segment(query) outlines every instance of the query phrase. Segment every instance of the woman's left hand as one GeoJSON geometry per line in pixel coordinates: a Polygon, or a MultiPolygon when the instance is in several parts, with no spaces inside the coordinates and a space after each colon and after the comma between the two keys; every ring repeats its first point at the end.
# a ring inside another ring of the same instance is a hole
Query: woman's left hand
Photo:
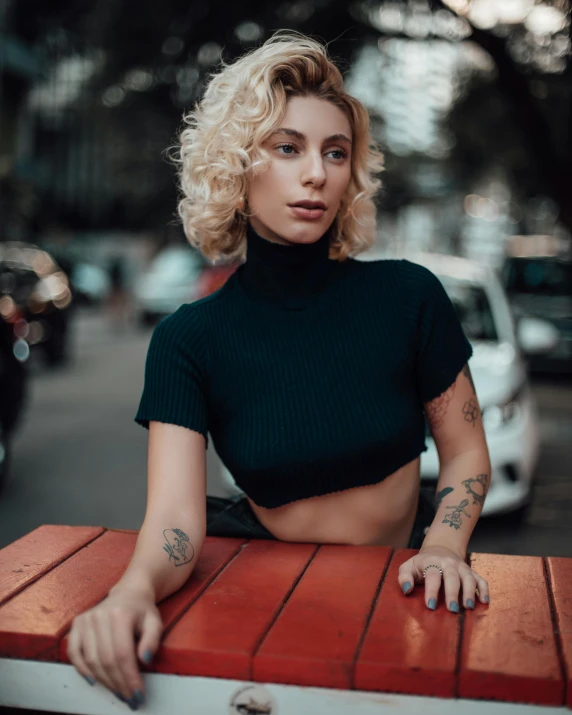
{"type": "Polygon", "coordinates": [[[489,604],[489,589],[487,581],[480,576],[455,552],[443,546],[431,545],[421,549],[417,554],[402,564],[398,573],[398,581],[404,594],[408,595],[413,592],[415,583],[425,583],[425,602],[428,608],[436,610],[441,582],[444,582],[445,600],[449,611],[459,613],[459,594],[462,585],[462,602],[465,608],[473,609],[475,605],[476,591],[481,603],[489,604]],[[427,574],[423,576],[424,569],[427,574]]]}

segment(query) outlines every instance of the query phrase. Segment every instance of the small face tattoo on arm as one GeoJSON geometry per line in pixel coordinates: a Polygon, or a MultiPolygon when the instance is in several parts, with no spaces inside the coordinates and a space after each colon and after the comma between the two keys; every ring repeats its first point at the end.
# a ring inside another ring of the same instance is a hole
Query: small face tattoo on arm
{"type": "Polygon", "coordinates": [[[169,554],[169,561],[173,560],[173,564],[177,567],[191,562],[194,557],[194,550],[190,542],[188,535],[183,531],[179,529],[167,529],[163,531],[163,535],[167,543],[163,545],[163,549],[169,554]]]}

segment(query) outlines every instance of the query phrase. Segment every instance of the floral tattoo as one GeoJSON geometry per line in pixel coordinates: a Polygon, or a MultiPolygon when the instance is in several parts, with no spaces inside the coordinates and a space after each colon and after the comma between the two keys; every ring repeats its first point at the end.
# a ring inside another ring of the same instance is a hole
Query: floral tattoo
{"type": "Polygon", "coordinates": [[[459,505],[446,507],[446,509],[452,510],[451,513],[447,514],[444,519],[442,523],[448,523],[452,527],[458,530],[462,524],[461,513],[470,518],[470,515],[465,511],[465,507],[468,506],[469,502],[466,498],[459,505]]]}
{"type": "Polygon", "coordinates": [[[474,427],[480,414],[479,406],[474,398],[472,398],[464,404],[462,411],[465,416],[464,418],[467,422],[471,423],[474,427]]]}
{"type": "Polygon", "coordinates": [[[167,529],[162,532],[167,543],[163,545],[163,549],[169,554],[169,560],[173,559],[174,565],[177,567],[191,562],[194,557],[194,550],[190,542],[188,535],[183,531],[179,529],[167,529]]]}

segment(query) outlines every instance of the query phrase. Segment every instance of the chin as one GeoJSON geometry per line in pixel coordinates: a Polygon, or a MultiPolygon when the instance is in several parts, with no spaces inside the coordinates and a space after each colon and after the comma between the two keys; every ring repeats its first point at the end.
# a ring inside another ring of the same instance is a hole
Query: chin
{"type": "Polygon", "coordinates": [[[330,224],[326,223],[314,224],[310,226],[303,223],[305,222],[300,221],[289,230],[287,235],[282,233],[284,239],[290,243],[302,244],[306,243],[308,244],[316,242],[322,237],[329,227],[330,224]]]}

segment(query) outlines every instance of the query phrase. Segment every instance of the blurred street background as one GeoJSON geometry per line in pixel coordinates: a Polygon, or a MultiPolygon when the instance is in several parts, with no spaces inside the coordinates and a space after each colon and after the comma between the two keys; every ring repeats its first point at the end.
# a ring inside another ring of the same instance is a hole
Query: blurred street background
{"type": "MultiPolygon", "coordinates": [[[[42,523],[79,524],[136,529],[142,524],[146,499],[147,432],[133,422],[142,390],[145,357],[154,324],[180,306],[217,290],[237,266],[209,264],[187,245],[176,215],[176,178],[166,153],[176,142],[182,116],[200,97],[210,73],[285,27],[324,39],[345,76],[347,88],[369,108],[375,137],[386,155],[383,188],[378,203],[378,234],[372,257],[403,255],[424,262],[442,278],[476,352],[471,363],[494,467],[493,487],[469,550],[516,554],[572,556],[572,10],[570,0],[301,0],[273,4],[246,0],[241,3],[184,1],[0,0],[0,549],[42,523]]],[[[232,494],[232,481],[210,447],[208,455],[209,489],[212,494],[232,494]]],[[[435,485],[434,444],[422,461],[423,485],[435,485]]]]}

